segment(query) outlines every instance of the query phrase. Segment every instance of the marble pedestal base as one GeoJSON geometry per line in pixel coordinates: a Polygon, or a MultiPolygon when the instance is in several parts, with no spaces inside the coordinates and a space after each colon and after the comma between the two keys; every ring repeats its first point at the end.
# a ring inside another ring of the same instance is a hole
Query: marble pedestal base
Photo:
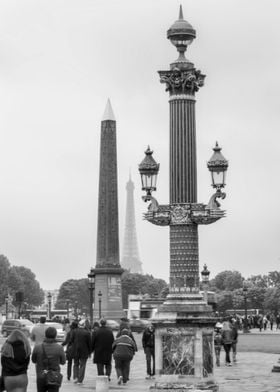
{"type": "Polygon", "coordinates": [[[187,383],[165,383],[161,382],[155,383],[155,385],[150,387],[150,391],[153,392],[188,392],[186,391],[193,392],[207,391],[210,392],[218,392],[219,388],[218,389],[218,385],[211,381],[206,381],[208,382],[203,381],[199,382],[196,378],[192,383],[190,379],[187,383]]]}
{"type": "Polygon", "coordinates": [[[177,310],[172,312],[171,303],[163,306],[153,321],[155,328],[155,350],[156,380],[154,386],[151,387],[151,391],[177,392],[190,391],[211,391],[215,392],[219,389],[214,379],[213,353],[214,349],[213,334],[213,330],[217,320],[210,314],[208,305],[200,300],[197,304],[185,303],[185,313],[183,303],[175,303],[173,307],[177,310]],[[193,315],[190,309],[194,310],[193,315]]]}

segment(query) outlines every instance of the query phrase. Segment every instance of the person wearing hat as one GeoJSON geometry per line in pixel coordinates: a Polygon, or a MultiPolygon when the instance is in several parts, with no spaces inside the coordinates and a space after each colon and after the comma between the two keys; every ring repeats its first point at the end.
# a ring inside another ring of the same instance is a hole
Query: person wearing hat
{"type": "Polygon", "coordinates": [[[220,354],[222,346],[223,341],[222,340],[222,333],[221,333],[223,326],[219,321],[218,323],[216,323],[214,330],[214,346],[216,361],[216,366],[219,367],[220,365],[220,354]]]}
{"type": "Polygon", "coordinates": [[[100,319],[100,327],[93,333],[92,338],[92,350],[94,353],[93,361],[97,366],[97,370],[98,376],[104,376],[104,367],[105,369],[105,373],[108,377],[110,382],[112,355],[112,347],[114,340],[114,336],[111,328],[107,328],[105,319],[100,319]]]}

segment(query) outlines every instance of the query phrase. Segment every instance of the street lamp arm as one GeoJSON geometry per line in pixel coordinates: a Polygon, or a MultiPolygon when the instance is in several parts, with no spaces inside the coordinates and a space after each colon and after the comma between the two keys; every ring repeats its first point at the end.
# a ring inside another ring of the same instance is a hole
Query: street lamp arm
{"type": "Polygon", "coordinates": [[[170,223],[171,217],[170,210],[170,206],[168,205],[159,205],[157,201],[153,198],[154,199],[154,203],[156,202],[156,204],[151,203],[148,207],[148,212],[147,212],[143,214],[143,218],[153,224],[161,226],[168,226],[170,223]]]}
{"type": "Polygon", "coordinates": [[[214,210],[219,209],[219,208],[221,205],[217,200],[217,198],[225,199],[226,195],[226,193],[225,192],[221,192],[221,190],[217,190],[217,192],[211,196],[211,197],[208,203],[207,207],[210,209],[214,210]]]}
{"type": "Polygon", "coordinates": [[[150,195],[146,195],[141,197],[144,202],[151,201],[151,202],[148,207],[148,209],[150,212],[154,212],[158,211],[159,207],[158,201],[152,196],[150,195]]]}
{"type": "MultiPolygon", "coordinates": [[[[215,200],[218,196],[224,198],[221,192],[218,192],[212,196],[212,202],[207,205],[200,203],[180,203],[172,205],[159,205],[155,199],[152,202],[149,206],[147,212],[143,214],[143,218],[153,224],[160,226],[190,224],[210,224],[215,222],[225,216],[225,212],[218,207],[215,200]]],[[[148,200],[151,200],[150,195],[148,200]]],[[[143,199],[147,197],[144,195],[143,199]]]]}

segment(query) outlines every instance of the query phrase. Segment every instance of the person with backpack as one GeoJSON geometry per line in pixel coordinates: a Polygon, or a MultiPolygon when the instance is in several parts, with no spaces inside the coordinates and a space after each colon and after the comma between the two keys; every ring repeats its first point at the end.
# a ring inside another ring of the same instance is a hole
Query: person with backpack
{"type": "Polygon", "coordinates": [[[115,362],[115,366],[117,374],[118,380],[118,385],[126,384],[129,378],[130,364],[131,360],[132,360],[136,350],[136,345],[133,340],[129,335],[129,330],[123,328],[120,336],[116,338],[112,346],[113,351],[113,355],[115,362]]]}

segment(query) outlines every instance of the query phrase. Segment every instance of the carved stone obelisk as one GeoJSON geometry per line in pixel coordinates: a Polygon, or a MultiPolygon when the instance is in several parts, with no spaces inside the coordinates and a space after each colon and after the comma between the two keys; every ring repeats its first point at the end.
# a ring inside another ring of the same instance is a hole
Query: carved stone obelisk
{"type": "Polygon", "coordinates": [[[140,260],[138,248],[136,229],[135,217],[134,198],[134,184],[130,176],[128,181],[126,185],[127,195],[126,209],[125,228],[124,238],[123,251],[121,262],[122,267],[128,270],[132,273],[142,273],[142,264],[140,260]]]}
{"type": "Polygon", "coordinates": [[[121,284],[121,277],[123,270],[120,265],[119,258],[119,234],[118,211],[118,195],[117,164],[116,129],[116,120],[111,105],[110,100],[108,100],[101,124],[100,160],[99,177],[98,221],[97,236],[97,256],[96,265],[94,270],[95,276],[95,288],[93,317],[97,320],[100,316],[111,319],[120,319],[123,315],[122,297],[121,284]]]}

